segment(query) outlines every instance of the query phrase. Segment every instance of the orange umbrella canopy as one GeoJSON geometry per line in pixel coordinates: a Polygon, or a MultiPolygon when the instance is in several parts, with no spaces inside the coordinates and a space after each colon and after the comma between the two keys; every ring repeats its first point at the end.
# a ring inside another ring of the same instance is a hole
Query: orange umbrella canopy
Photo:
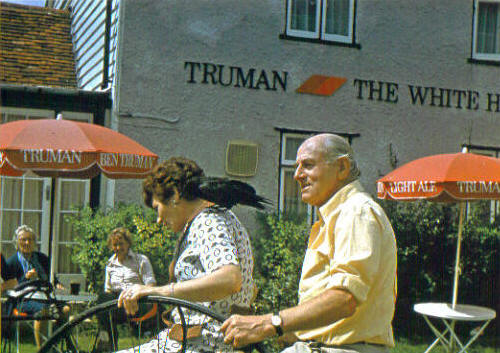
{"type": "Polygon", "coordinates": [[[378,197],[382,199],[407,200],[427,199],[433,201],[440,201],[444,202],[486,199],[500,199],[500,159],[469,153],[456,153],[454,154],[442,154],[425,157],[410,162],[400,167],[378,180],[377,185],[378,197]]]}
{"type": "Polygon", "coordinates": [[[97,125],[67,120],[42,119],[38,120],[23,120],[0,124],[0,175],[20,176],[29,170],[40,176],[51,177],[92,178],[101,172],[110,178],[143,178],[157,162],[158,156],[130,138],[113,130],[97,125]]]}
{"type": "Polygon", "coordinates": [[[412,161],[400,167],[378,180],[377,185],[378,197],[382,199],[403,200],[409,201],[421,199],[432,201],[445,202],[460,201],[460,208],[455,267],[452,305],[456,305],[458,293],[458,279],[460,272],[460,257],[463,223],[465,208],[465,201],[485,199],[500,199],[500,159],[469,153],[456,153],[454,154],[444,154],[429,156],[412,161]]]}

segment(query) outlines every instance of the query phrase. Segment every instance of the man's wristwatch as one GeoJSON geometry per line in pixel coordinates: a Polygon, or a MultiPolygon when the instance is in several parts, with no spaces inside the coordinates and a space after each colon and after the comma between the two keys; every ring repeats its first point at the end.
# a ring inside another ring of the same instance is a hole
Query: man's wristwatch
{"type": "Polygon", "coordinates": [[[271,323],[275,329],[278,336],[282,336],[283,334],[282,323],[282,319],[279,314],[280,313],[277,313],[271,316],[271,323]]]}

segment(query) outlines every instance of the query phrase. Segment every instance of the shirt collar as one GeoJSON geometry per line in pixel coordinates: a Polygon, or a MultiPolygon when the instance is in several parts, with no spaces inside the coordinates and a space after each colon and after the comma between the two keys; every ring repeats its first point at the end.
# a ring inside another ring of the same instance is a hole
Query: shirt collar
{"type": "MultiPolygon", "coordinates": [[[[125,260],[134,258],[135,256],[135,252],[131,251],[133,250],[129,248],[127,256],[125,260]]],[[[111,262],[118,262],[118,260],[116,254],[113,254],[112,259],[111,257],[111,262]]]]}
{"type": "Polygon", "coordinates": [[[337,208],[341,204],[347,200],[353,193],[364,192],[364,189],[359,181],[356,180],[344,186],[335,193],[326,203],[319,207],[319,215],[322,220],[325,220],[331,212],[337,208]]]}

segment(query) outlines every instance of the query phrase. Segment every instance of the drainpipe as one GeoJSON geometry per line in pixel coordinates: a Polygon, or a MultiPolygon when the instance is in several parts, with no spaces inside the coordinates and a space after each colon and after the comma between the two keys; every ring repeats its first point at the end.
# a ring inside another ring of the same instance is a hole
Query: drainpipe
{"type": "Polygon", "coordinates": [[[104,46],[103,69],[103,76],[101,85],[101,89],[105,89],[108,88],[109,80],[109,52],[110,40],[111,22],[112,0],[106,0],[106,10],[104,42],[104,46]]]}

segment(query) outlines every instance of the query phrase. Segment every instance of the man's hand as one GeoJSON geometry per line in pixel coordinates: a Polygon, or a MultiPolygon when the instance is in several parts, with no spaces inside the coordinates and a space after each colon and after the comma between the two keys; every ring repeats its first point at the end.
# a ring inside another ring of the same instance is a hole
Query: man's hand
{"type": "Polygon", "coordinates": [[[253,316],[249,316],[233,315],[225,321],[221,327],[221,330],[224,334],[224,342],[231,345],[235,348],[243,347],[253,343],[262,341],[276,334],[275,328],[271,325],[271,315],[253,316]]]}

